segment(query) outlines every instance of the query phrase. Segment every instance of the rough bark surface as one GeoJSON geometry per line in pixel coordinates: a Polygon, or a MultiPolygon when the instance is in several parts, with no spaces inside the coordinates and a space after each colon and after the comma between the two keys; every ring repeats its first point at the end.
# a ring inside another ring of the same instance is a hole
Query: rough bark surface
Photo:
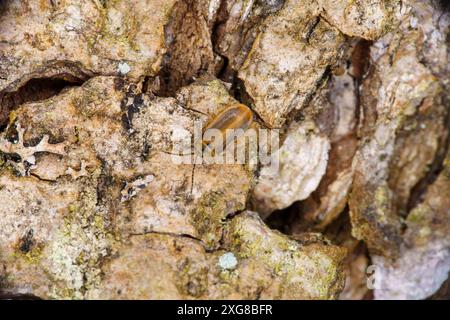
{"type": "Polygon", "coordinates": [[[0,298],[27,296],[48,299],[402,299],[447,298],[450,266],[450,94],[448,48],[450,12],[446,1],[344,0],[66,0],[58,1],[0,0],[0,298]],[[173,161],[195,157],[174,154],[174,146],[196,133],[195,122],[207,124],[231,104],[245,103],[255,115],[251,128],[280,134],[280,147],[269,151],[280,162],[275,175],[269,175],[270,166],[259,161],[233,164],[181,163],[173,161]]]}

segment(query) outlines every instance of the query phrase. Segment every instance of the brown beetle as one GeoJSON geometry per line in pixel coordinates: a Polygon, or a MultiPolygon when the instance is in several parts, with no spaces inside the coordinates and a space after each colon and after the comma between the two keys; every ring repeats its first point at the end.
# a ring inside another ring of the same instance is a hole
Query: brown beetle
{"type": "MultiPolygon", "coordinates": [[[[236,130],[240,129],[244,131],[250,127],[253,121],[253,113],[250,108],[242,104],[235,104],[230,106],[229,106],[219,113],[219,114],[209,121],[203,131],[203,135],[208,129],[216,129],[221,131],[223,137],[223,141],[225,141],[225,148],[230,141],[226,141],[226,130],[236,130]]],[[[202,140],[203,149],[207,148],[211,148],[211,143],[208,141],[202,140]]]]}

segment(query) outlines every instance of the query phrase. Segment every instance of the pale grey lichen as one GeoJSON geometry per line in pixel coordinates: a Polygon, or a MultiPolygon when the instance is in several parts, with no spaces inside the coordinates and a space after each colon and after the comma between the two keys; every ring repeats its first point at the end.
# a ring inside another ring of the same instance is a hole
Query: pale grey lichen
{"type": "Polygon", "coordinates": [[[228,252],[224,254],[219,258],[218,266],[219,265],[222,269],[226,269],[227,270],[236,268],[238,262],[235,256],[232,252],[228,252]]]}
{"type": "Polygon", "coordinates": [[[118,71],[121,75],[125,75],[128,74],[131,70],[131,68],[128,63],[124,62],[120,62],[122,63],[119,63],[118,67],[118,71]]]}

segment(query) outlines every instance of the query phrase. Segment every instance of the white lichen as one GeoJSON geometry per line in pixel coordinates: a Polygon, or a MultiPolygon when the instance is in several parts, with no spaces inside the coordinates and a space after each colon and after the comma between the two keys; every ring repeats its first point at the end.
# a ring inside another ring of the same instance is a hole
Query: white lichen
{"type": "Polygon", "coordinates": [[[121,75],[125,75],[129,73],[131,71],[131,67],[126,62],[123,62],[119,63],[118,67],[118,71],[121,75]]]}
{"type": "Polygon", "coordinates": [[[65,155],[65,143],[49,144],[49,135],[44,135],[40,142],[35,146],[30,146],[28,147],[24,145],[24,135],[25,129],[21,127],[20,123],[17,123],[16,128],[18,135],[17,141],[10,142],[3,133],[0,137],[0,151],[7,154],[16,154],[20,156],[20,162],[9,161],[17,171],[19,171],[22,176],[28,175],[30,169],[35,168],[36,164],[35,154],[39,152],[46,152],[61,155],[65,155]]]}
{"type": "Polygon", "coordinates": [[[231,270],[236,268],[238,262],[235,256],[232,252],[228,252],[224,254],[219,258],[218,266],[219,264],[220,268],[227,270],[231,270]]]}

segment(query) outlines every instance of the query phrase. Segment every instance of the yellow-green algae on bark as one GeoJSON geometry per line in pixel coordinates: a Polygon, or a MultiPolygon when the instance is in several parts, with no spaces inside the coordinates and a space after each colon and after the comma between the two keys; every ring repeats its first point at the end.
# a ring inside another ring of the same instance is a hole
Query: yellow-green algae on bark
{"type": "Polygon", "coordinates": [[[25,292],[44,298],[259,298],[307,298],[322,299],[336,297],[343,285],[343,250],[322,242],[304,246],[270,229],[255,216],[237,212],[244,210],[253,179],[254,170],[245,165],[227,165],[226,172],[221,165],[193,164],[176,165],[171,160],[170,129],[187,134],[193,132],[193,119],[206,120],[232,101],[218,80],[204,80],[182,89],[177,97],[162,98],[141,92],[139,87],[115,77],[95,77],[81,86],[68,89],[51,99],[22,105],[15,110],[14,119],[0,136],[1,146],[10,146],[6,143],[23,124],[23,148],[34,150],[30,143],[49,135],[50,142],[65,145],[59,155],[50,149],[43,155],[33,153],[37,161],[31,166],[26,163],[24,172],[16,169],[17,163],[6,148],[1,149],[3,161],[0,194],[1,229],[0,234],[1,261],[8,282],[4,290],[25,292]],[[32,234],[29,257],[39,253],[32,261],[17,250],[18,245],[31,229],[32,234]],[[235,269],[223,269],[219,263],[220,257],[230,252],[239,260],[235,269]],[[252,234],[254,238],[253,250],[245,249],[252,234]],[[272,251],[272,258],[262,253],[268,248],[272,251]],[[202,113],[189,107],[198,106],[202,113]],[[250,233],[237,236],[245,230],[250,233]]]}
{"type": "Polygon", "coordinates": [[[328,299],[335,298],[344,285],[343,263],[346,251],[325,242],[302,244],[270,229],[252,212],[244,212],[229,220],[224,227],[225,234],[221,248],[211,251],[200,241],[189,237],[171,234],[148,233],[131,237],[129,241],[117,249],[118,257],[105,265],[105,279],[100,286],[98,298],[165,299],[173,298],[180,299],[208,298],[219,299],[328,299]],[[236,257],[237,263],[235,267],[226,270],[220,263],[220,258],[231,253],[236,257]]]}

